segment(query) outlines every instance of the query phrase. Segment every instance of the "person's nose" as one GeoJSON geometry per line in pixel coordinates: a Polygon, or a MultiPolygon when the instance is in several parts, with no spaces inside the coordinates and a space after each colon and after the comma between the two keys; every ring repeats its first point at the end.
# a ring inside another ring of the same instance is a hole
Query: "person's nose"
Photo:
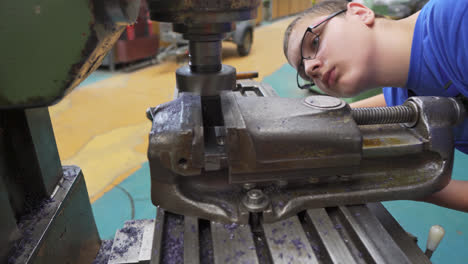
{"type": "Polygon", "coordinates": [[[305,74],[311,78],[317,78],[321,77],[319,75],[320,68],[322,67],[322,63],[319,59],[315,58],[316,59],[309,60],[305,60],[304,62],[304,66],[305,74]]]}

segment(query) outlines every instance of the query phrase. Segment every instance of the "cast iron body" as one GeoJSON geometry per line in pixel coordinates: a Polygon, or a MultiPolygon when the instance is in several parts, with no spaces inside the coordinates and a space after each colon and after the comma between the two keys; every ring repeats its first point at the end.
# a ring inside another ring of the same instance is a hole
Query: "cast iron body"
{"type": "Polygon", "coordinates": [[[370,119],[385,109],[366,109],[371,115],[363,117],[362,112],[352,111],[346,103],[336,98],[317,96],[301,99],[291,99],[272,96],[264,97],[267,87],[252,83],[246,86],[239,84],[237,91],[225,91],[220,94],[221,111],[208,113],[203,110],[203,97],[189,93],[181,93],[177,99],[149,110],[149,115],[153,122],[148,153],[152,179],[152,200],[154,204],[177,213],[196,216],[212,220],[247,223],[250,212],[261,212],[265,221],[270,222],[285,218],[305,209],[380,201],[418,198],[436,191],[445,186],[450,178],[453,160],[453,142],[452,127],[465,117],[463,106],[453,98],[417,97],[408,100],[404,107],[408,112],[399,120],[388,120],[384,117],[398,117],[399,112],[385,114],[377,120],[370,119]],[[261,200],[253,201],[246,193],[252,189],[260,190],[261,200]]]}

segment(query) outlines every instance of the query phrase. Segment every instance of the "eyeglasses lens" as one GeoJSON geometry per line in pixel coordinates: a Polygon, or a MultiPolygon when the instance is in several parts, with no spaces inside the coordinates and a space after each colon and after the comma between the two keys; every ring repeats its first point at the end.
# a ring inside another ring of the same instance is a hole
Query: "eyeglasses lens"
{"type": "Polygon", "coordinates": [[[302,58],[303,60],[307,60],[314,59],[318,50],[319,46],[319,36],[314,33],[310,31],[306,31],[306,32],[302,41],[301,46],[301,50],[302,58]]]}

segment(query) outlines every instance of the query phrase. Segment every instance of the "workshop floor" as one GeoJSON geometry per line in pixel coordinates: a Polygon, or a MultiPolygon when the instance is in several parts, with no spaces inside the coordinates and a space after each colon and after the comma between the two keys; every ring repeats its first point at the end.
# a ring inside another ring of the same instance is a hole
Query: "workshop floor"
{"type": "MultiPolygon", "coordinates": [[[[149,67],[130,73],[112,73],[100,71],[94,73],[60,103],[50,108],[51,115],[62,163],[67,165],[72,164],[80,166],[83,170],[101,238],[110,239],[126,220],[154,218],[157,211],[150,201],[150,181],[149,170],[146,154],[151,123],[146,118],[145,112],[148,107],[157,105],[171,100],[175,83],[175,71],[180,65],[174,62],[167,62],[160,65],[149,67]]],[[[419,245],[424,250],[429,227],[436,224],[442,225],[446,231],[445,237],[432,259],[434,263],[468,263],[468,251],[466,247],[468,240],[468,214],[463,213],[423,203],[408,201],[384,202],[386,207],[406,230],[419,238],[419,245]]],[[[307,95],[307,91],[302,91],[296,88],[294,70],[286,64],[282,50],[282,34],[292,18],[288,18],[257,28],[251,54],[247,57],[238,58],[234,44],[224,42],[223,55],[223,63],[236,67],[238,72],[245,71],[258,71],[260,76],[258,80],[269,83],[283,97],[302,97],[307,95]]],[[[453,178],[468,180],[468,157],[457,151],[453,178]]]]}

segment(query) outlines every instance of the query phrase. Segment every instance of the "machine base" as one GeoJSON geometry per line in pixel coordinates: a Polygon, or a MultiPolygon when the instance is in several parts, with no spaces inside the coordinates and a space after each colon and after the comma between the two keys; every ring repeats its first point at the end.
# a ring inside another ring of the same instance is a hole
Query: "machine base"
{"type": "Polygon", "coordinates": [[[14,246],[13,251],[9,257],[7,263],[12,264],[20,264],[33,263],[37,264],[64,263],[76,264],[89,263],[95,258],[100,246],[100,241],[97,229],[92,212],[83,175],[80,168],[75,166],[63,166],[63,176],[53,193],[50,199],[43,201],[40,206],[27,215],[21,218],[18,227],[21,237],[14,246]]]}

